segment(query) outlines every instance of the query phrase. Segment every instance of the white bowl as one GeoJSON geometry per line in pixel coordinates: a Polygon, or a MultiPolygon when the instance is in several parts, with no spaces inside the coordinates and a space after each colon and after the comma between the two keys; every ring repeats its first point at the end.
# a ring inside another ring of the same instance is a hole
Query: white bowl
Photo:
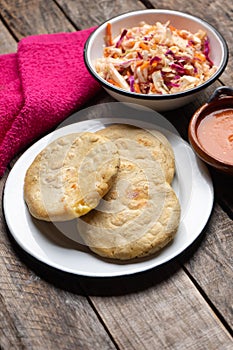
{"type": "Polygon", "coordinates": [[[160,111],[171,110],[182,106],[194,100],[202,90],[213,83],[222,73],[227,65],[228,57],[228,48],[224,38],[214,27],[203,20],[192,15],[181,12],[169,10],[152,9],[150,10],[144,10],[134,11],[116,16],[101,24],[91,35],[86,42],[84,50],[84,58],[86,66],[91,74],[103,87],[110,95],[120,102],[124,102],[138,104],[160,111]],[[95,69],[95,61],[103,56],[103,49],[105,45],[105,40],[106,23],[110,22],[112,26],[112,33],[113,37],[119,35],[122,28],[128,28],[139,25],[142,20],[152,25],[158,21],[165,24],[169,20],[170,24],[178,29],[185,29],[193,33],[201,29],[206,32],[210,43],[210,58],[218,68],[214,75],[204,83],[192,89],[174,94],[160,95],[148,95],[131,92],[121,89],[112,85],[99,76],[95,69]]]}

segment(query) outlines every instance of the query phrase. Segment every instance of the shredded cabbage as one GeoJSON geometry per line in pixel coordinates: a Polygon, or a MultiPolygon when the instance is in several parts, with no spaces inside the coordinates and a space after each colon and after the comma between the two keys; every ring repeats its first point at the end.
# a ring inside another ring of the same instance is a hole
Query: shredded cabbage
{"type": "Polygon", "coordinates": [[[209,57],[210,53],[210,47],[208,38],[205,32],[200,30],[194,34],[186,30],[179,30],[170,25],[170,21],[164,24],[158,22],[153,25],[142,22],[139,26],[128,29],[124,28],[118,36],[114,38],[111,37],[111,32],[110,23],[107,24],[106,46],[104,48],[103,57],[96,60],[95,69],[100,76],[111,84],[128,91],[144,94],[172,94],[196,87],[206,81],[216,72],[217,68],[213,63],[209,57]]]}

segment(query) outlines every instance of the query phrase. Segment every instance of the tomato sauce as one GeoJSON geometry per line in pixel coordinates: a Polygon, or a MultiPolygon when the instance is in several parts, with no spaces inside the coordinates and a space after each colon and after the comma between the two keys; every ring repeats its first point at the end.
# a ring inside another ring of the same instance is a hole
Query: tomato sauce
{"type": "Polygon", "coordinates": [[[197,132],[197,136],[201,145],[205,149],[208,154],[221,161],[226,163],[233,164],[233,109],[224,109],[217,111],[210,114],[201,121],[198,127],[197,132]]]}

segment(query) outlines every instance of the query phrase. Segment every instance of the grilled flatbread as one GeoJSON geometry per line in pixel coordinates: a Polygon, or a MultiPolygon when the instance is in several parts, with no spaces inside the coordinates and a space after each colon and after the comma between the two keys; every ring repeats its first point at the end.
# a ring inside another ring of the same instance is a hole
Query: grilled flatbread
{"type": "Polygon", "coordinates": [[[85,243],[94,252],[103,257],[125,260],[152,254],[161,249],[173,239],[178,229],[180,217],[180,207],[179,202],[174,191],[165,178],[163,169],[160,162],[155,159],[153,152],[136,141],[122,138],[118,138],[115,142],[119,152],[120,158],[120,168],[114,180],[113,186],[101,201],[97,208],[81,218],[78,219],[78,230],[85,243]]]}
{"type": "Polygon", "coordinates": [[[103,136],[87,132],[66,135],[54,141],[38,154],[26,173],[24,187],[24,197],[30,212],[37,219],[48,221],[64,221],[76,218],[85,214],[97,206],[101,198],[105,195],[112,185],[113,180],[118,171],[119,165],[119,155],[116,145],[103,136]]]}
{"type": "Polygon", "coordinates": [[[175,170],[175,160],[173,150],[169,142],[165,136],[160,132],[156,130],[150,130],[150,131],[133,126],[125,124],[113,124],[97,132],[97,134],[108,138],[113,141],[120,139],[126,139],[130,140],[135,141],[140,145],[145,147],[149,151],[150,151],[154,159],[159,162],[161,166],[164,173],[165,178],[168,183],[171,183],[173,179],[175,170]]]}

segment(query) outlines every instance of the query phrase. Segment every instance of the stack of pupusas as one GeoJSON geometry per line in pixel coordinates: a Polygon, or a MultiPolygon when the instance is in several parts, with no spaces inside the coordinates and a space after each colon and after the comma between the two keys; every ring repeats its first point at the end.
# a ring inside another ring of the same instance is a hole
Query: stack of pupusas
{"type": "Polygon", "coordinates": [[[94,133],[86,132],[67,135],[54,141],[40,152],[26,172],[24,187],[24,197],[31,214],[38,219],[48,221],[63,221],[77,219],[77,225],[79,233],[86,245],[95,253],[104,257],[125,260],[150,255],[158,251],[168,244],[174,237],[178,229],[180,218],[180,205],[176,195],[171,186],[175,170],[175,162],[173,150],[166,137],[160,131],[149,131],[133,126],[122,124],[114,124],[94,133]]]}

